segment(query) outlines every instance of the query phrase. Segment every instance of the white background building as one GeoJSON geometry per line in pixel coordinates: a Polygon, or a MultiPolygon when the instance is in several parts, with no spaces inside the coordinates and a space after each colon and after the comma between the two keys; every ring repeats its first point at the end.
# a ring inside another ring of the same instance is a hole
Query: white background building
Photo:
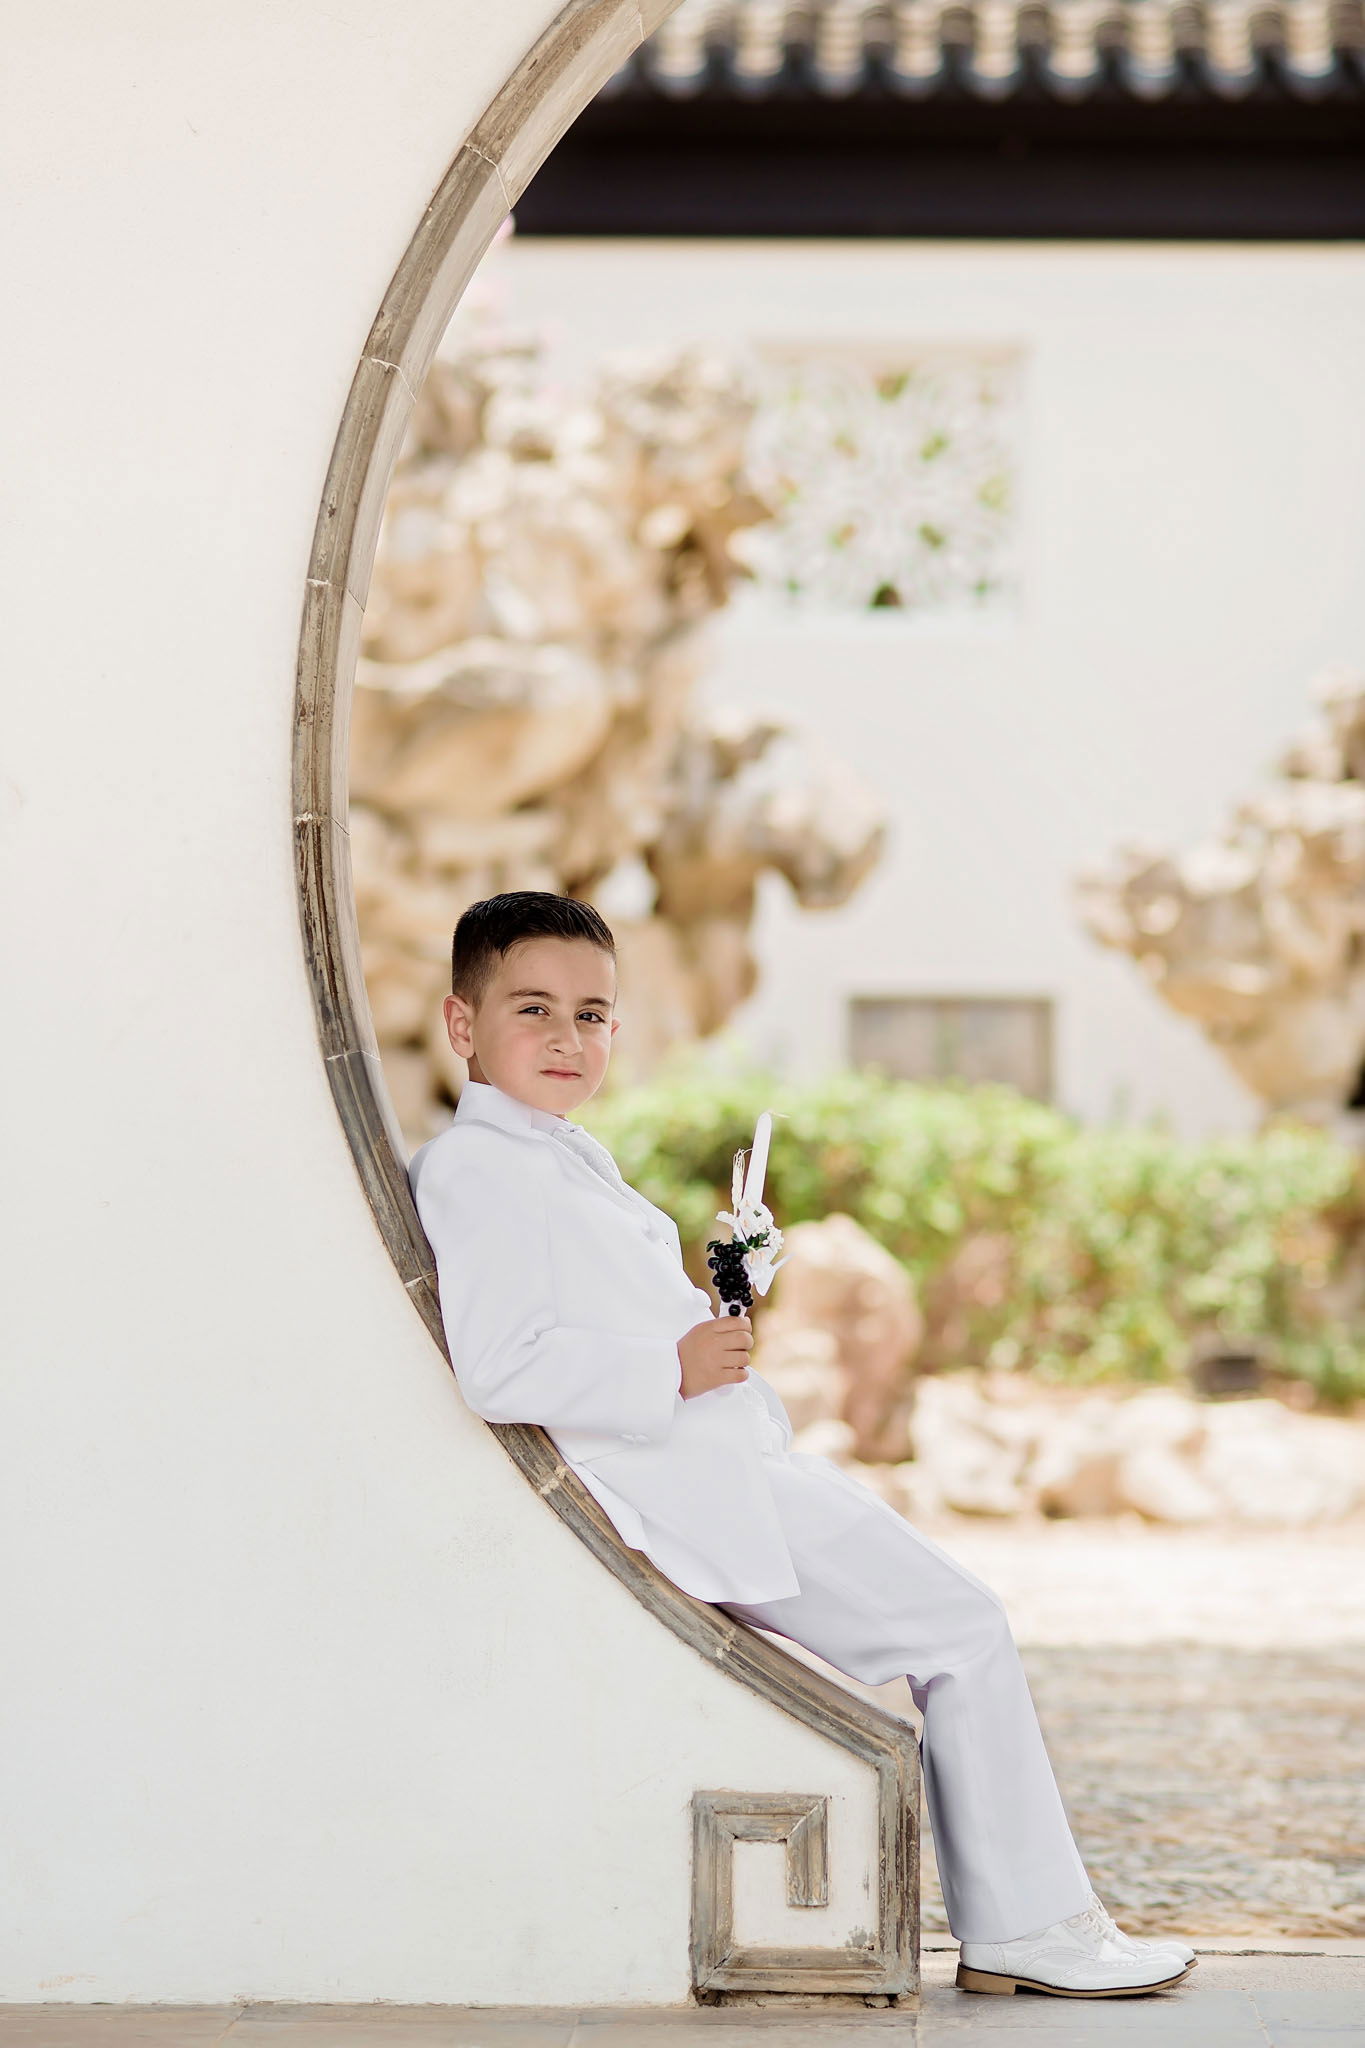
{"type": "Polygon", "coordinates": [[[1214,830],[1309,710],[1311,678],[1327,664],[1365,662],[1365,250],[1355,246],[625,240],[517,237],[488,260],[514,318],[547,327],[567,376],[620,346],[702,345],[887,362],[1008,356],[1017,364],[1019,405],[1004,429],[1013,444],[1013,587],[992,610],[789,610],[754,598],[735,608],[717,631],[714,692],[781,708],[881,790],[893,824],[883,865],[844,910],[802,914],[774,881],[760,917],[761,991],[738,1022],[752,1049],[800,1071],[845,1057],[849,998],[868,994],[1049,996],[1056,1007],[1056,1100],[1088,1118],[1161,1113],[1187,1132],[1249,1127],[1257,1107],[1193,1027],[1162,1008],[1129,960],[1103,951],[1082,930],[1071,896],[1072,877],[1130,836],[1181,846],[1214,830]]]}

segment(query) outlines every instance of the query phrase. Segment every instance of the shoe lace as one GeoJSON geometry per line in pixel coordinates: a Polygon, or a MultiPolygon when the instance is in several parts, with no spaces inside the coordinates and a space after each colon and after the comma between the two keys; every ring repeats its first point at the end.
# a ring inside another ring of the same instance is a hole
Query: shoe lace
{"type": "Polygon", "coordinates": [[[1115,1942],[1122,1948],[1129,1949],[1133,1946],[1129,1938],[1123,1934],[1097,1896],[1092,1893],[1090,1903],[1078,1913],[1068,1918],[1064,1924],[1080,1933],[1094,1935],[1102,1942],[1106,1940],[1115,1942]]]}

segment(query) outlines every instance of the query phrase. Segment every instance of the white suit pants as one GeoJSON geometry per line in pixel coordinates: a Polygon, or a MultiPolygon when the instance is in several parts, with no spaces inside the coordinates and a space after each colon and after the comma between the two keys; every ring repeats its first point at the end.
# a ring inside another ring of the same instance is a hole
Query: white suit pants
{"type": "Polygon", "coordinates": [[[1081,1911],[1092,1888],[1065,1814],[1004,1606],[987,1586],[863,1486],[826,1459],[790,1454],[764,1460],[802,1589],[798,1595],[752,1605],[717,1603],[740,1620],[798,1642],[845,1674],[874,1685],[905,1675],[923,1719],[921,1751],[926,1798],[950,1929],[957,1940],[994,1942],[1014,1938],[1081,1911]]]}

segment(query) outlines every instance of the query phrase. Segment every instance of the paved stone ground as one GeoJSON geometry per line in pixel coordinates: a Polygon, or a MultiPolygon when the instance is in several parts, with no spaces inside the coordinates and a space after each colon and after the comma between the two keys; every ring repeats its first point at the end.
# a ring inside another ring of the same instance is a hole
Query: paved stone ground
{"type": "MultiPolygon", "coordinates": [[[[1300,1531],[1160,1529],[1137,1523],[985,1523],[961,1517],[920,1526],[1006,1599],[1067,1805],[1097,1888],[1121,1924],[1136,1932],[1180,1931],[1190,1936],[1365,1936],[1365,1522],[1300,1531]]],[[[946,1926],[929,1856],[923,1907],[926,1936],[946,1926]]]]}
{"type": "Polygon", "coordinates": [[[0,2007],[0,2043],[5,2048],[288,2048],[672,2048],[680,2042],[706,2042],[706,2048],[757,2048],[780,2040],[784,2048],[846,2048],[890,2037],[910,2048],[993,2048],[1013,2033],[1028,2048],[1191,2048],[1365,2048],[1365,1957],[1205,1956],[1184,1983],[1168,1993],[1110,2001],[968,1996],[951,1989],[953,1959],[928,1956],[921,2011],[890,2009],[818,2014],[807,2009],[750,2011],[682,2008],[569,2010],[249,2005],[210,2008],[0,2007]]]}

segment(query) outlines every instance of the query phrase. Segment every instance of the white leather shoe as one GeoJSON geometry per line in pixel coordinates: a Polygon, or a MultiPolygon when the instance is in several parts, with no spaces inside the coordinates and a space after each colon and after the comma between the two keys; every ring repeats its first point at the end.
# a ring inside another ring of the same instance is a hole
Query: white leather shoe
{"type": "Polygon", "coordinates": [[[1093,1906],[1029,1935],[998,1943],[961,1943],[956,1987],[968,1991],[1010,1995],[1020,1988],[1073,1997],[1136,1995],[1170,1987],[1185,1978],[1192,1964],[1174,1948],[1155,1945],[1137,1952],[1129,1937],[1121,1936],[1104,1909],[1093,1906]]]}
{"type": "Polygon", "coordinates": [[[1096,1894],[1091,1890],[1089,1904],[1103,1918],[1111,1937],[1134,1952],[1149,1952],[1157,1947],[1173,1951],[1189,1965],[1194,1965],[1197,1961],[1194,1949],[1173,1937],[1160,1937],[1154,1940],[1130,1936],[1118,1927],[1096,1894]]]}

